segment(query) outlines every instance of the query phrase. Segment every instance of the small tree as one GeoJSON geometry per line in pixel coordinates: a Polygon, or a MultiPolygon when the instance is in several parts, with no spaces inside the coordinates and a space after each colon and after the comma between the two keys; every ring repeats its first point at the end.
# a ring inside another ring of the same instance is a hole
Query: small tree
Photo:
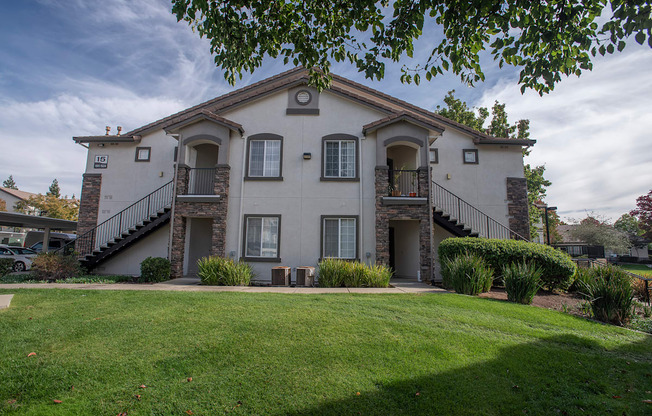
{"type": "Polygon", "coordinates": [[[54,196],[55,198],[59,198],[61,197],[59,183],[58,185],[58,180],[55,178],[50,186],[48,191],[45,196],[54,196]]]}
{"type": "Polygon", "coordinates": [[[643,236],[649,239],[652,239],[652,190],[650,190],[647,195],[643,195],[637,198],[636,203],[637,208],[631,211],[630,210],[630,215],[634,216],[638,219],[640,228],[644,231],[643,236]]]}
{"type": "Polygon", "coordinates": [[[12,175],[11,175],[4,181],[3,182],[3,187],[11,189],[18,190],[18,188],[14,180],[12,175]]]}

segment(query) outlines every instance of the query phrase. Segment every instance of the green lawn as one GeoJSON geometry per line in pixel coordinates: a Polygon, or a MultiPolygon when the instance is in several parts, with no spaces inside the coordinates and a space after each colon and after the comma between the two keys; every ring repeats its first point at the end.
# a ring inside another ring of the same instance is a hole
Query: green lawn
{"type": "Polygon", "coordinates": [[[652,405],[643,402],[652,398],[652,337],[548,310],[451,294],[421,295],[286,295],[274,294],[49,290],[0,290],[0,294],[16,293],[10,308],[0,311],[0,414],[71,415],[151,415],[253,415],[393,415],[474,414],[478,415],[651,414],[652,405]]]}
{"type": "Polygon", "coordinates": [[[627,271],[644,276],[645,277],[652,277],[652,268],[648,267],[646,266],[648,265],[638,264],[624,264],[619,267],[621,267],[627,271]]]}

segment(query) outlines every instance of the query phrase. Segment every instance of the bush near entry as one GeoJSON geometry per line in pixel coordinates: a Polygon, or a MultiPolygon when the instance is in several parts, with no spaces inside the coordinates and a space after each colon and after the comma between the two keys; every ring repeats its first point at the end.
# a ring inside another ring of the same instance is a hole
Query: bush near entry
{"type": "Polygon", "coordinates": [[[501,271],[503,266],[525,260],[541,269],[542,273],[541,280],[544,286],[550,290],[557,288],[566,289],[570,284],[575,271],[575,266],[569,255],[549,246],[523,241],[464,237],[462,238],[448,238],[440,243],[438,251],[440,261],[442,265],[446,260],[465,253],[475,254],[483,258],[495,272],[501,271]]]}
{"type": "Polygon", "coordinates": [[[493,271],[480,256],[473,254],[465,253],[454,257],[450,259],[446,257],[442,263],[442,267],[443,283],[446,288],[452,288],[458,293],[470,295],[476,295],[489,291],[491,287],[493,279],[493,271]]]}
{"type": "Polygon", "coordinates": [[[32,266],[33,275],[38,280],[44,280],[53,281],[67,279],[72,277],[79,276],[82,272],[81,266],[74,253],[65,255],[55,252],[41,252],[33,259],[32,266]]]}
{"type": "Polygon", "coordinates": [[[159,257],[148,257],[141,262],[141,275],[139,280],[142,282],[160,282],[169,280],[171,272],[171,264],[168,259],[159,257]]]}

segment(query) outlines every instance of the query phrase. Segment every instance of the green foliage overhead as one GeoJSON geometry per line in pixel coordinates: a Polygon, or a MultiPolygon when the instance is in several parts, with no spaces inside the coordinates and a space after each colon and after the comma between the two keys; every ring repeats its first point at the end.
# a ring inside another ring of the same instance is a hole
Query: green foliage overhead
{"type": "Polygon", "coordinates": [[[541,268],[542,272],[541,278],[543,285],[550,289],[559,288],[566,288],[571,284],[570,280],[575,271],[575,265],[567,254],[546,245],[522,241],[494,239],[472,238],[467,237],[463,238],[449,238],[441,242],[438,249],[439,260],[442,264],[458,255],[472,253],[482,257],[494,271],[501,271],[504,265],[526,260],[530,263],[541,268]]]}
{"type": "Polygon", "coordinates": [[[225,1],[193,0],[172,0],[172,11],[179,21],[184,20],[210,41],[216,65],[223,69],[225,78],[233,85],[243,71],[252,72],[262,64],[265,55],[311,69],[311,79],[316,86],[322,88],[328,85],[330,67],[333,62],[350,62],[369,79],[384,77],[386,63],[415,59],[403,65],[401,81],[419,83],[423,75],[428,80],[446,72],[453,72],[465,83],[472,84],[485,78],[480,62],[483,52],[490,54],[501,67],[509,65],[520,69],[519,83],[522,91],[530,87],[541,94],[551,91],[563,75],[578,75],[593,68],[592,57],[622,51],[631,35],[638,44],[648,43],[652,47],[651,0],[569,0],[531,1],[527,0],[495,1],[472,0],[464,2],[442,0],[390,1],[296,0],[225,1]],[[423,39],[416,45],[426,25],[435,24],[443,31],[443,39],[423,39]],[[415,46],[428,52],[424,58],[414,59],[415,46]]]}

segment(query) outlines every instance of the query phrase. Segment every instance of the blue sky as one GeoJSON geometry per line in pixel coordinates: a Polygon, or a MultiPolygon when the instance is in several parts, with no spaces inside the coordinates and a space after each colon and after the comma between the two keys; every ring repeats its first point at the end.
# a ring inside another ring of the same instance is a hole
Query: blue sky
{"type": "MultiPolygon", "coordinates": [[[[79,195],[86,154],[85,149],[73,143],[72,136],[104,134],[104,126],[123,126],[126,131],[232,90],[212,61],[207,40],[200,39],[185,23],[177,23],[167,0],[22,0],[0,2],[0,14],[4,17],[0,34],[0,181],[12,175],[22,190],[44,193],[54,177],[59,180],[63,193],[79,195]]],[[[514,70],[501,70],[490,60],[485,62],[486,81],[471,88],[461,84],[455,76],[447,75],[417,86],[400,84],[400,64],[389,65],[384,81],[368,81],[347,64],[335,65],[334,72],[430,110],[441,104],[447,90],[456,89],[456,95],[474,106],[491,106],[496,99],[505,103],[513,122],[521,118],[531,119],[531,137],[539,141],[525,163],[546,165],[546,177],[554,183],[548,190],[548,203],[558,206],[563,218],[582,218],[588,210],[614,219],[633,208],[637,196],[647,193],[652,186],[652,116],[650,112],[652,105],[652,49],[638,46],[631,39],[624,53],[596,59],[593,72],[563,80],[550,95],[542,97],[531,91],[522,96],[516,83],[518,75],[514,70]]],[[[289,69],[279,61],[268,60],[254,75],[244,75],[237,88],[289,69]]],[[[416,56],[424,56],[429,51],[423,42],[417,44],[416,56]]],[[[428,27],[424,38],[437,37],[437,28],[428,27]]]]}

